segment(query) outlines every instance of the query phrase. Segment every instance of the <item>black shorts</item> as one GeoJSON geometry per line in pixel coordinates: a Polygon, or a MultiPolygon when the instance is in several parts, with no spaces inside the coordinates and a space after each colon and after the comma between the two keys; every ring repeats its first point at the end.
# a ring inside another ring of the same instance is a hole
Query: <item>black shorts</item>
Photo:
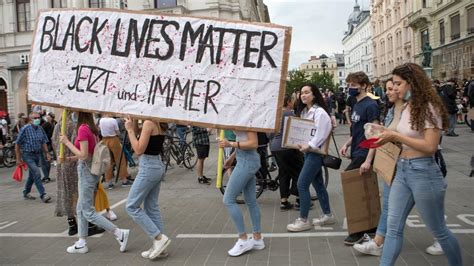
{"type": "Polygon", "coordinates": [[[210,145],[201,145],[195,144],[196,149],[197,153],[198,159],[204,159],[208,157],[209,157],[209,155],[210,145]]]}

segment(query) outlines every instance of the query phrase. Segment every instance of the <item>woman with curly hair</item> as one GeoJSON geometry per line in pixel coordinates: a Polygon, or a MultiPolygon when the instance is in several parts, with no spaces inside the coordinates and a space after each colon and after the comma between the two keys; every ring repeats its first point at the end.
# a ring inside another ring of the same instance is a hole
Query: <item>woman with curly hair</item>
{"type": "Polygon", "coordinates": [[[403,146],[397,165],[397,172],[390,191],[388,213],[387,232],[382,253],[381,265],[394,265],[401,251],[403,240],[403,234],[405,223],[410,212],[416,203],[417,209],[428,228],[439,242],[448,259],[450,265],[462,265],[462,259],[458,241],[447,227],[444,215],[444,199],[447,185],[440,170],[433,157],[437,149],[442,130],[447,128],[448,124],[447,112],[440,98],[431,87],[431,82],[421,67],[412,63],[407,63],[392,70],[394,89],[407,103],[403,111],[396,131],[388,129],[384,130],[377,144],[384,144],[388,142],[400,142],[403,146]]]}

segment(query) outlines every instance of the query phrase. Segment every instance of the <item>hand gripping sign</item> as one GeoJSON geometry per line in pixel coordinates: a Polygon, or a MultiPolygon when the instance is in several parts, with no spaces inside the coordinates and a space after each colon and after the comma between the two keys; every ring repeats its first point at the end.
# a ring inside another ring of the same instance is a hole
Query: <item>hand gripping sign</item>
{"type": "Polygon", "coordinates": [[[268,132],[276,131],[280,126],[280,115],[288,64],[288,54],[291,36],[291,28],[278,25],[159,14],[149,14],[142,12],[96,9],[72,10],[63,9],[41,11],[37,20],[28,78],[28,97],[31,102],[70,109],[130,115],[145,118],[158,118],[164,122],[174,122],[209,127],[268,132]]]}

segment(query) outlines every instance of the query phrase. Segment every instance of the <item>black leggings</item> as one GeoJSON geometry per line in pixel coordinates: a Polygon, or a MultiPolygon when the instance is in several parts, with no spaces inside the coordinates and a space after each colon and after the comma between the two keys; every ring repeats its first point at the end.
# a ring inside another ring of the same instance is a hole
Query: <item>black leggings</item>
{"type": "Polygon", "coordinates": [[[299,195],[297,185],[299,175],[301,170],[303,166],[304,160],[303,154],[297,150],[290,149],[288,150],[277,151],[271,152],[275,157],[279,170],[279,175],[278,173],[280,184],[280,194],[281,198],[287,198],[291,195],[298,197],[299,195]]]}

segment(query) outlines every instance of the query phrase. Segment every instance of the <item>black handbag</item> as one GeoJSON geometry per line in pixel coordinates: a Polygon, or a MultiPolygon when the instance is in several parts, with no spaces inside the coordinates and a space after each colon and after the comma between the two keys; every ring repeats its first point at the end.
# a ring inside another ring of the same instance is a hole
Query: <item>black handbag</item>
{"type": "Polygon", "coordinates": [[[329,154],[324,156],[323,161],[324,166],[325,166],[332,169],[339,170],[341,166],[342,160],[340,157],[337,145],[333,134],[331,132],[331,136],[333,140],[336,150],[338,156],[337,157],[330,155],[329,154]]]}

